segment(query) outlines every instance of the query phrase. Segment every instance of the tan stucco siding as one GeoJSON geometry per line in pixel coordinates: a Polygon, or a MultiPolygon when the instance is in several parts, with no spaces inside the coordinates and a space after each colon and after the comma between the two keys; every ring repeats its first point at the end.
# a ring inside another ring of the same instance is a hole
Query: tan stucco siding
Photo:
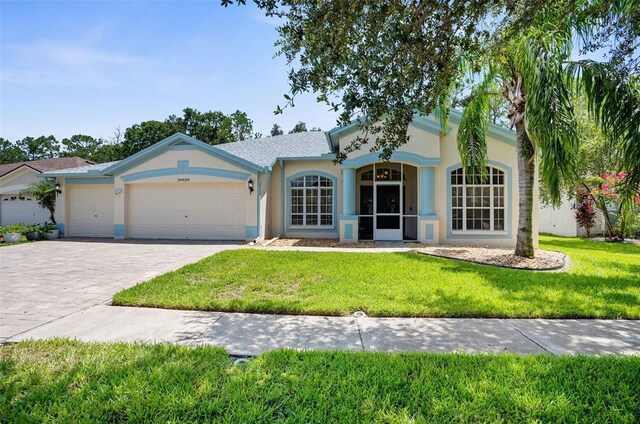
{"type": "Polygon", "coordinates": [[[0,178],[0,194],[16,194],[27,188],[30,183],[40,181],[39,173],[29,168],[24,167],[14,171],[0,178]]]}
{"type": "Polygon", "coordinates": [[[341,189],[342,179],[340,166],[334,166],[331,160],[296,160],[288,161],[284,160],[282,168],[279,163],[273,166],[269,187],[269,218],[270,232],[266,237],[272,237],[284,233],[287,237],[318,238],[327,237],[338,238],[338,223],[341,212],[341,189]],[[318,172],[328,174],[334,178],[336,182],[334,186],[335,211],[333,229],[323,229],[322,231],[302,230],[289,228],[290,210],[287,182],[288,178],[301,173],[312,174],[318,172]],[[284,182],[284,194],[281,190],[284,182]],[[284,167],[284,174],[281,172],[284,167]]]}

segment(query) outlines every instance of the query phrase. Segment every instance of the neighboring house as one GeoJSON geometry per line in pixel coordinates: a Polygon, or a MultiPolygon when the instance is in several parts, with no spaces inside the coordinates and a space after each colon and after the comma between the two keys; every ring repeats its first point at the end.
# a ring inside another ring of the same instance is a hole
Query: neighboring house
{"type": "Polygon", "coordinates": [[[49,219],[48,211],[40,207],[35,200],[28,196],[19,196],[20,192],[25,189],[32,182],[39,181],[41,173],[67,168],[81,166],[94,163],[79,157],[64,157],[6,164],[0,165],[0,227],[22,222],[28,224],[43,223],[49,219]]]}
{"type": "MultiPolygon", "coordinates": [[[[582,237],[586,236],[586,230],[578,225],[575,216],[575,210],[573,210],[574,201],[564,195],[559,206],[554,208],[550,205],[540,205],[539,220],[539,231],[563,236],[574,237],[582,237]]],[[[596,212],[596,225],[591,230],[591,235],[596,235],[603,234],[605,230],[605,225],[603,216],[599,209],[596,212]]]]}
{"type": "MultiPolygon", "coordinates": [[[[389,163],[380,163],[379,154],[369,152],[367,148],[351,153],[342,164],[334,164],[335,152],[355,138],[359,130],[355,124],[326,132],[305,132],[212,146],[182,134],[176,134],[120,162],[81,167],[47,173],[47,177],[56,177],[62,188],[57,210],[57,219],[66,236],[175,239],[264,239],[279,235],[290,237],[338,238],[345,243],[363,240],[413,240],[435,244],[475,244],[505,246],[515,246],[518,211],[517,159],[514,133],[496,126],[490,126],[487,139],[490,174],[485,181],[464,177],[456,144],[456,136],[460,113],[451,112],[449,132],[441,136],[437,119],[417,115],[408,130],[410,141],[395,152],[389,163]]],[[[537,245],[537,195],[534,207],[534,231],[537,245]]]]}

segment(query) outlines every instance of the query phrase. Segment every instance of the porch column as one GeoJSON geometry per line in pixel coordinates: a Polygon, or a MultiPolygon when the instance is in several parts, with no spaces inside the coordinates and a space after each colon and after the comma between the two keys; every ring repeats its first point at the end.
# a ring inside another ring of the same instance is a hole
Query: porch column
{"type": "Polygon", "coordinates": [[[342,186],[343,194],[343,215],[346,216],[356,215],[355,180],[356,182],[356,172],[355,168],[344,168],[343,171],[343,188],[342,186]]]}
{"type": "Polygon", "coordinates": [[[421,191],[420,216],[435,215],[435,202],[434,198],[435,194],[434,175],[434,167],[420,167],[421,191]]]}
{"type": "Polygon", "coordinates": [[[339,230],[340,242],[358,242],[358,217],[356,214],[356,172],[355,168],[344,168],[342,175],[342,214],[340,217],[339,230]]]}
{"type": "Polygon", "coordinates": [[[439,231],[440,223],[435,211],[435,171],[434,167],[419,167],[420,189],[420,202],[418,235],[418,239],[421,243],[430,244],[439,244],[439,231]]]}

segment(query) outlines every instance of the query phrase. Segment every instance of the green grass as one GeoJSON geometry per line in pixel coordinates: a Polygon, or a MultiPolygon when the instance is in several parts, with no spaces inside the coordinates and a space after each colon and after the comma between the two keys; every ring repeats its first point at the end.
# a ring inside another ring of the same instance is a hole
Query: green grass
{"type": "Polygon", "coordinates": [[[503,355],[407,354],[273,351],[260,356],[241,366],[233,365],[223,349],[207,347],[192,348],[164,345],[114,344],[90,344],[61,340],[28,342],[0,347],[0,422],[192,422],[196,421],[213,422],[394,422],[604,422],[631,423],[640,421],[640,357],[530,356],[503,355]]]}
{"type": "Polygon", "coordinates": [[[494,317],[547,318],[640,318],[640,246],[604,243],[571,238],[542,236],[541,247],[568,253],[572,266],[568,272],[548,273],[506,269],[410,253],[279,252],[246,249],[222,252],[118,293],[113,298],[114,304],[186,309],[297,314],[345,315],[361,309],[372,316],[494,317]]]}
{"type": "Polygon", "coordinates": [[[9,243],[2,241],[4,242],[0,243],[0,247],[14,246],[22,244],[35,242],[37,240],[27,240],[25,236],[23,235],[20,242],[14,243],[9,243]]]}

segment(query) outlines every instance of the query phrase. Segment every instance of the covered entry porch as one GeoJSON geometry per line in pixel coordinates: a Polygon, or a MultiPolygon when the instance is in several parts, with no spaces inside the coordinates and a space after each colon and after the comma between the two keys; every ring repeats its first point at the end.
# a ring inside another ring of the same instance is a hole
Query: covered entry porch
{"type": "Polygon", "coordinates": [[[340,218],[340,242],[373,241],[418,241],[423,243],[438,244],[439,220],[435,213],[435,168],[438,160],[415,155],[388,162],[380,162],[375,153],[369,162],[351,160],[345,161],[343,165],[343,212],[340,218]]]}

